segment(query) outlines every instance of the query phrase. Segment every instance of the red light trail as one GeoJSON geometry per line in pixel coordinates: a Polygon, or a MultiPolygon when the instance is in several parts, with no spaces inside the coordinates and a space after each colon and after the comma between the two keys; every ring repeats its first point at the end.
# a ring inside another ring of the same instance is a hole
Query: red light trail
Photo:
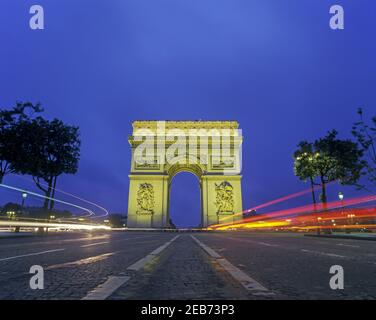
{"type": "MultiPolygon", "coordinates": [[[[221,230],[236,229],[240,228],[249,229],[272,228],[295,229],[299,228],[303,229],[332,228],[349,228],[353,223],[355,219],[359,222],[355,224],[357,228],[376,228],[375,220],[371,223],[361,224],[366,219],[376,219],[376,207],[364,208],[350,208],[356,205],[373,203],[376,199],[376,195],[353,198],[346,200],[329,202],[325,204],[320,203],[315,205],[311,204],[298,207],[261,214],[246,218],[236,222],[213,225],[208,229],[217,230],[221,230]],[[330,225],[324,225],[325,222],[330,220],[330,225]],[[308,227],[307,223],[311,224],[308,227]]],[[[292,198],[288,196],[284,198],[292,198]]],[[[247,209],[245,212],[249,212],[247,209]]]]}

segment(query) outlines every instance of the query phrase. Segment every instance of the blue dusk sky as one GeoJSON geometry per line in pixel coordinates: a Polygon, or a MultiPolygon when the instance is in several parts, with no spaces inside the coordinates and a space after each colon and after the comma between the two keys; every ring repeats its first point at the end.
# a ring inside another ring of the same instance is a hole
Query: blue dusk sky
{"type": "MultiPolygon", "coordinates": [[[[243,130],[243,203],[246,208],[309,188],[294,176],[292,155],[299,141],[305,139],[312,140],[326,134],[327,130],[338,129],[341,138],[351,137],[351,124],[357,120],[356,108],[363,107],[368,116],[374,115],[376,108],[376,2],[371,0],[95,0],[1,0],[0,8],[0,108],[12,107],[16,101],[42,102],[47,118],[60,118],[66,123],[79,126],[82,140],[81,159],[78,173],[74,176],[61,176],[57,187],[102,205],[111,212],[126,213],[130,164],[130,149],[126,138],[131,132],[131,122],[135,120],[237,120],[243,130]],[[329,7],[334,4],[342,4],[345,10],[345,30],[335,31],[329,28],[329,7]],[[30,30],[29,25],[29,7],[34,4],[43,5],[45,12],[45,30],[30,30]]],[[[199,186],[196,178],[188,173],[181,173],[173,179],[171,206],[172,219],[179,226],[197,225],[199,221],[199,186]]],[[[6,176],[4,183],[35,190],[29,177],[6,176]]],[[[352,188],[333,185],[329,191],[329,199],[333,200],[340,189],[349,197],[362,194],[352,188]]],[[[282,205],[289,207],[310,202],[310,194],[282,205]]],[[[19,201],[19,196],[1,190],[1,198],[19,201]]],[[[63,199],[70,200],[64,195],[59,196],[63,199]]]]}

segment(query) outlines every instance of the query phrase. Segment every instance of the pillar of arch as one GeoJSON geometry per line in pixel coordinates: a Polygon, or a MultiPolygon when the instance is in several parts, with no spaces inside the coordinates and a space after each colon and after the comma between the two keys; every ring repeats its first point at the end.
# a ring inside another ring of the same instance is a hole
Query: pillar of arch
{"type": "Polygon", "coordinates": [[[129,177],[130,182],[129,189],[127,227],[132,228],[170,228],[169,221],[170,215],[169,208],[171,183],[174,176],[181,172],[190,172],[198,178],[201,198],[201,227],[205,228],[218,223],[231,223],[242,218],[241,172],[241,148],[242,138],[236,121],[134,121],[133,126],[133,134],[128,138],[132,151],[131,171],[129,177]],[[224,141],[231,146],[230,154],[223,151],[224,141]],[[207,142],[208,148],[204,150],[202,141],[207,142]],[[166,159],[168,154],[175,155],[173,159],[166,159]],[[197,143],[192,143],[195,139],[197,143]]]}

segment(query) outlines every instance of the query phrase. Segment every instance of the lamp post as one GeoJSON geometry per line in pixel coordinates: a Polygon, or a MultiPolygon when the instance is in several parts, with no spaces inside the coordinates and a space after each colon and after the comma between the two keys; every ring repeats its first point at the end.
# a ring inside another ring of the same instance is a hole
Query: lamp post
{"type": "Polygon", "coordinates": [[[22,213],[23,213],[25,202],[26,199],[28,195],[27,192],[23,192],[22,195],[22,205],[21,203],[22,213]]]}
{"type": "Polygon", "coordinates": [[[317,217],[318,228],[317,229],[317,234],[320,235],[321,233],[321,222],[322,218],[321,217],[317,217]]]}
{"type": "MultiPolygon", "coordinates": [[[[344,218],[344,200],[343,202],[344,196],[342,192],[339,192],[338,195],[338,197],[341,202],[341,214],[344,218]]],[[[346,228],[346,233],[350,233],[350,232],[349,228],[346,228]]],[[[349,223],[349,219],[348,220],[348,225],[349,223]]],[[[348,217],[349,218],[349,214],[348,217]]]]}
{"type": "MultiPolygon", "coordinates": [[[[24,212],[24,207],[26,199],[28,195],[27,192],[22,192],[22,196],[21,209],[21,214],[25,213],[24,212]]],[[[16,227],[15,228],[15,232],[18,233],[20,231],[20,227],[18,226],[16,227]]]]}

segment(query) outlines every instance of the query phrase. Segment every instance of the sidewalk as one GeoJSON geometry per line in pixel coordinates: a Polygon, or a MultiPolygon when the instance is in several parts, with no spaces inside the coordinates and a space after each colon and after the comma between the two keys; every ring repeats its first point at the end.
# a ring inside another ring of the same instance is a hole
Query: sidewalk
{"type": "Polygon", "coordinates": [[[26,237],[30,237],[35,235],[35,233],[31,232],[21,232],[17,233],[13,232],[0,232],[0,239],[7,238],[15,238],[26,237]]]}
{"type": "Polygon", "coordinates": [[[311,233],[313,234],[304,234],[304,236],[311,237],[333,238],[342,239],[366,240],[375,241],[376,241],[376,233],[352,233],[348,234],[344,233],[322,234],[318,235],[319,234],[315,234],[311,233]]]}

